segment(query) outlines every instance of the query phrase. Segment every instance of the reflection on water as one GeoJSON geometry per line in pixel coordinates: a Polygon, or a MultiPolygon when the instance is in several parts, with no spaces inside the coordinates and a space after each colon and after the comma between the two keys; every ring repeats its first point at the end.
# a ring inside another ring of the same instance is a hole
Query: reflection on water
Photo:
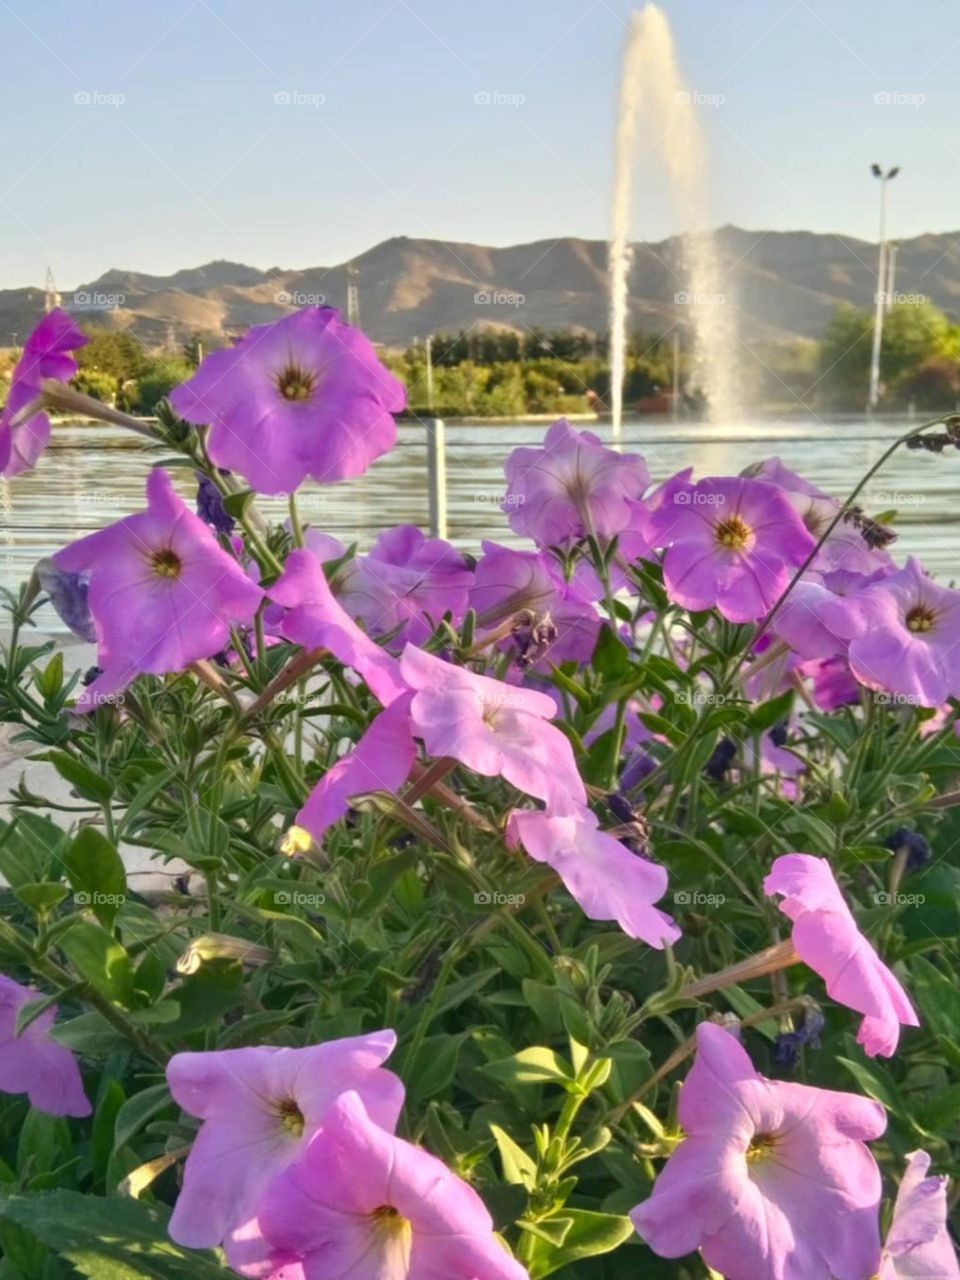
{"type": "MultiPolygon", "coordinates": [[[[0,478],[0,586],[13,587],[29,575],[35,562],[67,542],[135,510],[142,504],[144,478],[150,466],[166,454],[117,427],[73,425],[55,430],[55,441],[36,471],[9,483],[0,478]]],[[[698,476],[738,472],[750,463],[778,453],[786,464],[835,496],[845,497],[862,474],[905,427],[903,423],[865,421],[758,423],[728,428],[647,419],[624,423],[624,448],[643,452],[657,481],[692,463],[698,476]]],[[[960,575],[960,455],[899,451],[869,488],[861,503],[873,513],[897,506],[898,554],[917,554],[944,582],[960,575]]],[[[426,464],[423,428],[416,424],[402,424],[397,449],[377,462],[364,478],[328,487],[309,486],[300,497],[304,518],[345,540],[366,548],[381,529],[400,522],[427,523],[426,464]]],[[[514,541],[499,506],[504,490],[502,462],[513,447],[540,443],[545,425],[447,424],[449,536],[458,545],[475,551],[483,538],[514,541]]],[[[183,495],[192,500],[195,489],[191,472],[177,466],[172,472],[183,495]]],[[[261,504],[268,517],[283,519],[287,504],[277,499],[261,504]]],[[[43,614],[41,626],[58,626],[50,613],[43,614]]],[[[605,436],[610,428],[593,428],[605,436]]]]}

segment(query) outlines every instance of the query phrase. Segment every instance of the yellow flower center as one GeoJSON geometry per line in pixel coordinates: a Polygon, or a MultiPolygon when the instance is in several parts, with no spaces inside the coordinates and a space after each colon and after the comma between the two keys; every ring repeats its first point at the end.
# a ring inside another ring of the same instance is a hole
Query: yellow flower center
{"type": "Polygon", "coordinates": [[[746,1153],[747,1162],[753,1164],[768,1158],[774,1151],[778,1140],[776,1134],[757,1132],[752,1138],[746,1153]]]}
{"type": "Polygon", "coordinates": [[[167,548],[152,552],[151,558],[151,566],[154,573],[158,576],[169,579],[176,579],[180,577],[183,569],[182,563],[178,555],[171,549],[167,548]]]}
{"type": "Polygon", "coordinates": [[[297,1137],[301,1136],[305,1127],[305,1119],[294,1099],[284,1099],[279,1103],[278,1113],[282,1127],[291,1135],[297,1137]]]}
{"type": "Polygon", "coordinates": [[[387,1265],[384,1270],[384,1274],[408,1274],[412,1240],[412,1228],[409,1220],[390,1204],[383,1204],[371,1213],[372,1225],[383,1251],[383,1260],[387,1265]]]}
{"type": "Polygon", "coordinates": [[[283,369],[277,377],[276,382],[279,392],[284,399],[295,402],[305,401],[311,397],[316,385],[316,377],[314,373],[305,370],[294,364],[290,364],[283,369]]]}
{"type": "Polygon", "coordinates": [[[908,611],[905,619],[907,628],[913,633],[926,633],[932,630],[936,621],[935,611],[926,604],[918,604],[908,611]]]}
{"type": "Polygon", "coordinates": [[[715,525],[715,539],[719,545],[727,549],[741,551],[746,548],[752,537],[752,530],[739,515],[733,515],[715,525]]]}

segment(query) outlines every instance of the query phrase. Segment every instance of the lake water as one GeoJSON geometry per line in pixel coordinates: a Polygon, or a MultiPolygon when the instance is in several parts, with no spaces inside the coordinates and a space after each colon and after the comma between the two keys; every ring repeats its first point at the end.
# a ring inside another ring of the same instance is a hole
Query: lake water
{"type": "MultiPolygon", "coordinates": [[[[54,429],[54,441],[35,472],[8,482],[0,478],[0,585],[12,587],[28,576],[39,557],[142,506],[145,473],[165,453],[122,429],[93,424],[72,424],[54,429]]],[[[772,455],[840,499],[908,424],[891,420],[800,421],[758,422],[727,428],[643,418],[624,425],[623,447],[644,453],[655,481],[693,464],[697,476],[737,473],[748,464],[772,455]]],[[[916,553],[943,582],[960,577],[960,456],[953,450],[940,455],[900,450],[871,485],[861,504],[874,513],[897,506],[898,554],[916,553]]],[[[324,488],[308,487],[300,500],[304,518],[345,540],[368,546],[381,529],[400,522],[427,524],[426,450],[422,426],[404,422],[397,447],[358,480],[324,488]]],[[[499,505],[504,489],[502,463],[513,447],[541,443],[546,423],[446,424],[449,538],[464,549],[476,550],[483,538],[514,541],[499,505]]],[[[189,471],[172,471],[185,498],[195,491],[189,471]]],[[[264,513],[281,519],[287,514],[284,501],[263,502],[264,513]]],[[[60,624],[47,612],[40,623],[55,630],[60,624]]],[[[607,439],[610,427],[591,426],[607,439]]]]}

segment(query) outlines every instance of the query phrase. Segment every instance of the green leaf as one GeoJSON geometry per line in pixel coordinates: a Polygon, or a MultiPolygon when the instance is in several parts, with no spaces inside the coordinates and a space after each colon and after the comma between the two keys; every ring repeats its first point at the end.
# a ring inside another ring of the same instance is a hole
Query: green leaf
{"type": "Polygon", "coordinates": [[[79,1274],[94,1280],[228,1280],[229,1274],[210,1252],[182,1249],[167,1238],[167,1212],[156,1206],[128,1198],[88,1196],[60,1189],[43,1196],[14,1195],[0,1199],[0,1217],[21,1226],[71,1264],[79,1274]]]}
{"type": "Polygon", "coordinates": [[[523,1085],[553,1083],[568,1087],[573,1083],[573,1073],[568,1063],[553,1050],[546,1047],[530,1047],[513,1056],[488,1063],[483,1069],[484,1073],[503,1083],[510,1085],[523,1085]]]}
{"type": "Polygon", "coordinates": [[[61,936],[59,944],[79,974],[96,989],[118,1003],[129,1006],[134,1000],[134,971],[128,952],[101,925],[85,920],[76,920],[61,936]]]}
{"type": "Polygon", "coordinates": [[[593,668],[609,683],[622,679],[631,670],[628,650],[609,625],[603,625],[593,655],[593,668]]]}
{"type": "Polygon", "coordinates": [[[788,717],[795,696],[793,690],[789,690],[784,693],[766,702],[760,704],[752,710],[747,720],[748,728],[756,733],[761,733],[773,727],[788,717]]]}
{"type": "Polygon", "coordinates": [[[68,847],[64,860],[68,878],[75,891],[77,904],[91,909],[104,924],[111,925],[126,896],[126,878],[123,863],[115,846],[101,832],[90,826],[82,829],[68,847]]]}
{"type": "Polygon", "coordinates": [[[66,898],[69,892],[66,886],[52,881],[22,883],[13,890],[14,895],[19,901],[38,914],[46,914],[66,898]]]}
{"type": "Polygon", "coordinates": [[[113,1136],[113,1149],[116,1153],[125,1145],[156,1115],[172,1104],[170,1092],[165,1082],[144,1089],[127,1099],[117,1113],[113,1136]]]}
{"type": "Polygon", "coordinates": [[[504,1178],[508,1184],[521,1184],[531,1191],[536,1187],[537,1175],[537,1167],[535,1161],[498,1125],[491,1123],[489,1127],[498,1147],[504,1178]]]}
{"type": "Polygon", "coordinates": [[[241,492],[227,495],[222,498],[222,505],[225,511],[236,519],[242,520],[256,496],[254,490],[246,490],[241,492]]]}
{"type": "Polygon", "coordinates": [[[113,793],[112,784],[104,777],[66,752],[57,750],[52,750],[36,757],[50,762],[61,777],[69,783],[78,794],[101,805],[109,803],[113,793]]]}
{"type": "Polygon", "coordinates": [[[922,957],[915,957],[909,965],[911,979],[910,989],[920,1007],[926,1023],[935,1034],[960,1040],[960,988],[929,961],[922,957]]]}
{"type": "MultiPolygon", "coordinates": [[[[553,1248],[543,1239],[537,1241],[529,1270],[532,1280],[539,1280],[562,1268],[584,1259],[613,1251],[633,1235],[633,1227],[629,1217],[564,1207],[562,1213],[563,1219],[573,1221],[565,1233],[562,1245],[553,1248]]],[[[541,1229],[547,1222],[540,1222],[541,1229]]]]}

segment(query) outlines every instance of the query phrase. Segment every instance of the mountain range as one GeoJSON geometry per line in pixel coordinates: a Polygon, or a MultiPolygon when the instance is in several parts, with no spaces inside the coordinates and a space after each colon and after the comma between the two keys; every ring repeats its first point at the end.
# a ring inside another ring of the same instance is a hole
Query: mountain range
{"type": "MultiPolygon", "coordinates": [[[[491,326],[516,329],[575,327],[594,332],[606,331],[608,308],[607,243],[569,237],[502,248],[396,236],[380,243],[354,259],[361,325],[376,342],[399,347],[432,333],[491,326]]],[[[163,277],[117,268],[63,296],[63,306],[90,322],[128,328],[150,347],[185,340],[195,333],[234,335],[253,324],[274,320],[301,305],[324,303],[346,308],[349,264],[264,270],[229,261],[215,261],[163,277]]],[[[876,283],[876,245],[840,234],[756,231],[725,225],[714,234],[721,271],[716,291],[736,303],[740,335],[747,341],[819,337],[839,303],[872,307],[876,283]]],[[[686,320],[682,239],[674,237],[660,242],[635,244],[630,279],[631,328],[661,333],[686,320]]],[[[901,297],[921,296],[955,316],[960,310],[960,233],[933,233],[898,242],[895,291],[901,297]]],[[[43,289],[0,290],[0,344],[22,340],[44,309],[43,289]]]]}

